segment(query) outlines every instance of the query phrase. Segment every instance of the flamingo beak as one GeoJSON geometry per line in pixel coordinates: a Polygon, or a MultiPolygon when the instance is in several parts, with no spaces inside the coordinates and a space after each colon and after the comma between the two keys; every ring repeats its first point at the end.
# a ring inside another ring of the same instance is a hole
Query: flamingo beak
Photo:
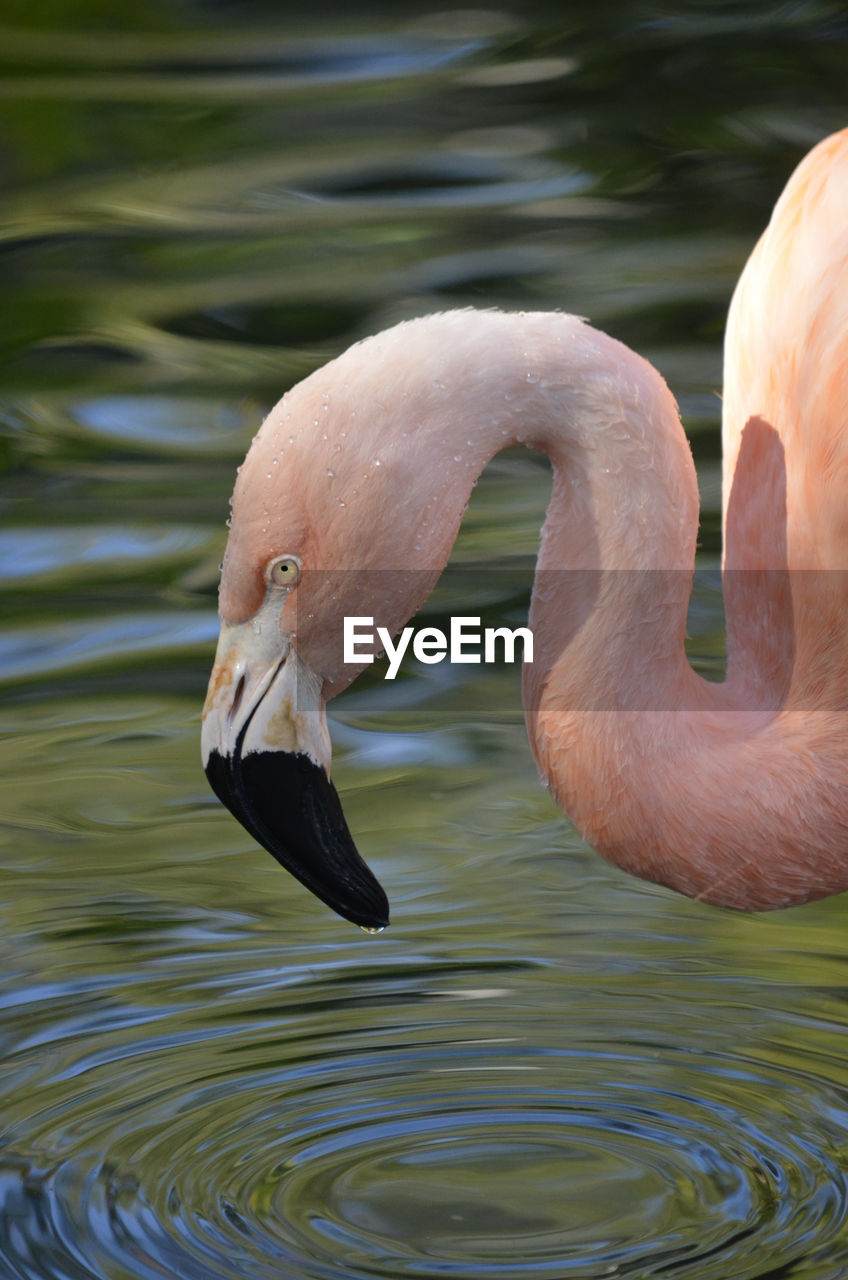
{"type": "Polygon", "coordinates": [[[337,913],[366,929],[380,930],[390,922],[386,894],[357,851],[329,774],[331,750],[320,680],[299,657],[289,637],[281,636],[278,620],[264,619],[261,613],[244,624],[222,628],[203,715],[202,750],[205,772],[216,795],[253,837],[315,895],[337,913]]]}

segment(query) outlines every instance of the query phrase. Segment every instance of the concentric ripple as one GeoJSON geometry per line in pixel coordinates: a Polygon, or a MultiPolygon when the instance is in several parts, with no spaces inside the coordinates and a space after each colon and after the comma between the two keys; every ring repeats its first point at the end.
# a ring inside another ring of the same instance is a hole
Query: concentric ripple
{"type": "Polygon", "coordinates": [[[633,1051],[542,1050],[495,1042],[388,1048],[316,1057],[308,1051],[296,1066],[215,1073],[210,1079],[162,1084],[139,1098],[132,1071],[126,1081],[137,1100],[62,1118],[67,1150],[46,1167],[31,1155],[7,1153],[0,1163],[5,1258],[15,1276],[239,1278],[465,1277],[469,1280],[659,1275],[713,1280],[765,1275],[824,1249],[846,1218],[846,1179],[837,1154],[845,1123],[837,1100],[817,1083],[722,1056],[633,1051]]]}

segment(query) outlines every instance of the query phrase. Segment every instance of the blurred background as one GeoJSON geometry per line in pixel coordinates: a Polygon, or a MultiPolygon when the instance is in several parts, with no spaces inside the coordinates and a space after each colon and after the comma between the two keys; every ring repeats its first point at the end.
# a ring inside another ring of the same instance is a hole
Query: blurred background
{"type": "MultiPolygon", "coordinates": [[[[539,786],[524,732],[515,670],[414,668],[389,686],[376,670],[331,706],[336,778],[356,840],[393,900],[393,927],[377,939],[359,935],[292,882],[215,801],[199,768],[199,717],[216,637],[216,588],[234,472],[263,416],[288,386],[361,336],[408,316],[459,306],[573,310],[638,350],[656,364],[677,396],[698,464],[704,518],[689,651],[699,671],[721,676],[719,429],[723,323],[733,284],[792,167],[821,136],[848,123],[848,19],[840,3],[513,3],[482,9],[188,0],[5,0],[0,18],[0,325],[2,890],[0,894],[0,1277],[29,1278],[500,1277],[843,1277],[846,1273],[846,904],[839,899],[758,919],[708,909],[624,876],[589,851],[539,786]]],[[[545,460],[513,450],[493,462],[475,493],[447,581],[426,619],[444,627],[455,592],[488,624],[522,622],[550,480],[545,460]]]]}

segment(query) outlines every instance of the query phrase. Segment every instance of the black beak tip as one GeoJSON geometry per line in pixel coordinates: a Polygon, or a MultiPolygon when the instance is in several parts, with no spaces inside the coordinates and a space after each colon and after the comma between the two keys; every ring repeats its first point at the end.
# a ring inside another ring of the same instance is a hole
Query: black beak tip
{"type": "Polygon", "coordinates": [[[380,890],[379,897],[375,893],[373,905],[366,907],[361,898],[353,905],[349,909],[341,904],[333,907],[336,912],[352,922],[368,933],[380,933],[390,924],[388,899],[376,880],[375,886],[380,890]]]}
{"type": "Polygon", "coordinates": [[[233,757],[225,757],[213,749],[206,764],[206,774],[214,793],[245,828],[286,869],[335,912],[368,932],[380,932],[389,925],[389,904],[385,892],[359,854],[345,820],[338,794],[321,766],[303,753],[264,751],[241,755],[238,746],[233,757]]]}

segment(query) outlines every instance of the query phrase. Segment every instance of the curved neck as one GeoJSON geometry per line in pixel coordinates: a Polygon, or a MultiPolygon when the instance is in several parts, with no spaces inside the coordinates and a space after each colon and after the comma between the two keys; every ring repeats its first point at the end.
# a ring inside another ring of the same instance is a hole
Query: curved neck
{"type": "Polygon", "coordinates": [[[540,448],[552,458],[554,483],[540,548],[531,616],[536,655],[525,693],[531,706],[538,704],[555,668],[560,691],[584,706],[612,700],[625,707],[645,698],[649,681],[658,699],[680,696],[676,686],[694,679],[683,645],[697,529],[698,501],[694,467],[673,399],[657,371],[633,352],[570,315],[463,311],[413,320],[358,344],[292,389],[265,421],[233,494],[233,525],[220,589],[222,614],[228,621],[253,616],[263,587],[228,569],[246,563],[240,542],[261,548],[257,561],[294,551],[312,571],[311,596],[302,582],[298,613],[290,618],[301,656],[326,677],[328,694],[342,690],[361,668],[340,666],[341,643],[327,618],[368,613],[394,633],[423,603],[446,562],[472,489],[491,456],[514,442],[540,448]]]}
{"type": "MultiPolygon", "coordinates": [[[[654,368],[626,347],[569,315],[459,312],[404,325],[377,340],[383,362],[390,365],[413,352],[415,375],[400,391],[402,416],[413,427],[405,442],[403,490],[386,507],[394,517],[400,496],[411,544],[398,529],[376,543],[392,547],[397,563],[440,571],[446,563],[473,485],[491,457],[516,442],[545,451],[553,465],[553,489],[541,536],[531,609],[536,660],[525,669],[525,704],[531,714],[552,683],[576,705],[644,706],[690,699],[692,682],[699,684],[685,657],[684,640],[698,523],[698,493],[693,462],[672,395],[654,368]]],[[[396,430],[398,401],[386,399],[389,431],[396,430]]]]}

